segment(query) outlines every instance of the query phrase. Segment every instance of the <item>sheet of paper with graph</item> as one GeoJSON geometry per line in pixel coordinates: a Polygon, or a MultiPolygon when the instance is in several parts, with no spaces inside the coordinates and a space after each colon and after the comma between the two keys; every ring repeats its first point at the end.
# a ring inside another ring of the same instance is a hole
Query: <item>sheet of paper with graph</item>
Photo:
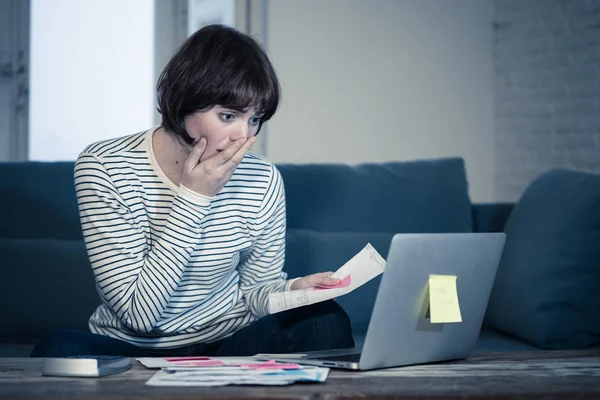
{"type": "Polygon", "coordinates": [[[269,294],[269,313],[272,314],[283,311],[320,302],[342,296],[355,290],[380,274],[384,271],[386,264],[385,260],[369,242],[361,251],[354,256],[334,273],[332,277],[340,279],[342,281],[333,287],[323,288],[319,287],[276,293],[269,294]]]}

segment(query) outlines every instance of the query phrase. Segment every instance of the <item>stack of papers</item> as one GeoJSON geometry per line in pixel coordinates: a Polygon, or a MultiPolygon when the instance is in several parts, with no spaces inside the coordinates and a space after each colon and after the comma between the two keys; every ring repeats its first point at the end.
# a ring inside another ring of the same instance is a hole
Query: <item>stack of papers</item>
{"type": "Polygon", "coordinates": [[[203,386],[207,387],[233,385],[288,385],[298,382],[324,382],[327,378],[329,372],[328,368],[313,367],[294,364],[279,363],[275,361],[260,361],[250,358],[236,358],[224,357],[220,358],[198,357],[183,357],[179,358],[138,358],[137,360],[148,368],[160,368],[145,384],[152,386],[203,386]]]}

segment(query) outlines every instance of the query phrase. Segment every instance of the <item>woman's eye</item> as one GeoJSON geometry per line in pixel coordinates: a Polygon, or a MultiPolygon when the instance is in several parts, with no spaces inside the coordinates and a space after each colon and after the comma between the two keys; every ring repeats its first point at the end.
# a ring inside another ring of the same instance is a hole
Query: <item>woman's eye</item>
{"type": "Polygon", "coordinates": [[[223,121],[228,122],[232,121],[234,119],[234,115],[232,114],[231,114],[224,113],[220,115],[220,117],[223,121]]]}
{"type": "Polygon", "coordinates": [[[253,125],[258,125],[260,123],[261,119],[261,117],[253,117],[252,119],[251,117],[250,123],[253,125]]]}

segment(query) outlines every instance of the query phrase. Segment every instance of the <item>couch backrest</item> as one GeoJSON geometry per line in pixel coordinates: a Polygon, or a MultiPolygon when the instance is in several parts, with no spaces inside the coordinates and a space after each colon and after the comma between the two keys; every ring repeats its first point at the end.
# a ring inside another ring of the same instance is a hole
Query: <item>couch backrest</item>
{"type": "Polygon", "coordinates": [[[287,223],[289,229],[306,229],[323,232],[411,232],[467,232],[472,230],[471,207],[464,161],[458,157],[404,162],[370,163],[356,165],[334,164],[309,164],[297,165],[283,164],[277,165],[285,184],[287,200],[287,223]]]}
{"type": "Polygon", "coordinates": [[[0,164],[0,238],[41,239],[81,239],[82,235],[75,193],[73,174],[74,162],[12,162],[0,164]]]}
{"type": "MultiPolygon", "coordinates": [[[[463,161],[460,157],[434,160],[361,164],[353,166],[340,164],[306,164],[300,165],[278,164],[285,183],[287,202],[287,221],[289,229],[307,229],[326,232],[464,232],[472,229],[471,205],[468,195],[468,185],[463,161]]],[[[13,238],[78,239],[82,237],[73,181],[74,162],[13,162],[0,164],[0,237],[13,238]]]]}

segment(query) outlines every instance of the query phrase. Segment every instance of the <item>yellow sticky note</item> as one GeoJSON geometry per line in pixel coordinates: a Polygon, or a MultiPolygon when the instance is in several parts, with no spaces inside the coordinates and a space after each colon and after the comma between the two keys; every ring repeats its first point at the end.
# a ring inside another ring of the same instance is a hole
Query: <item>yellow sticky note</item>
{"type": "Polygon", "coordinates": [[[462,322],[458,296],[457,292],[456,281],[457,277],[453,275],[429,275],[429,282],[430,321],[433,323],[449,323],[462,322]]]}

